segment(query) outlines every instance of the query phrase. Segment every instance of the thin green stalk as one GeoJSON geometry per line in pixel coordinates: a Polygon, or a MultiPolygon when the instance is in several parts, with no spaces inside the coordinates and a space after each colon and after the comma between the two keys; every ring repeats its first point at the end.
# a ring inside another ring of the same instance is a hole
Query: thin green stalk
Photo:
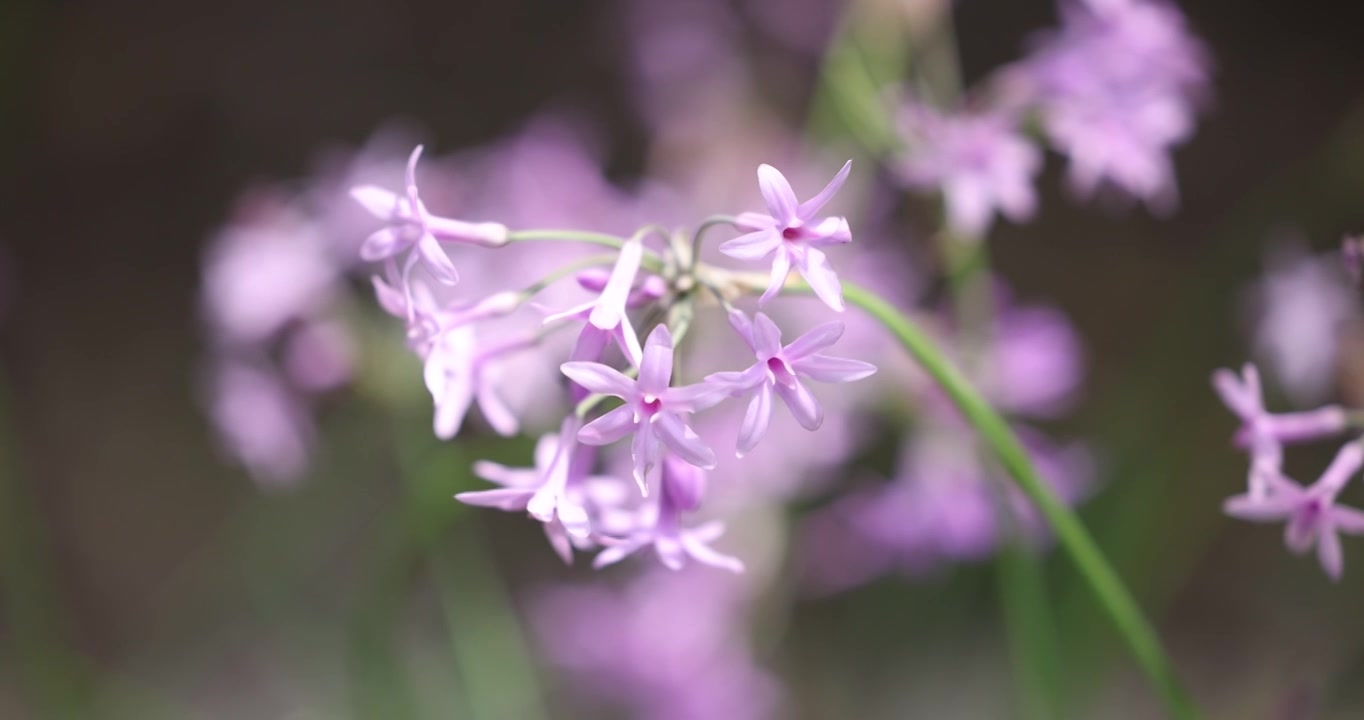
{"type": "MultiPolygon", "coordinates": [[[[1046,720],[1062,716],[1063,698],[1056,628],[1052,615],[1040,557],[1028,546],[1006,482],[999,480],[990,482],[995,509],[1001,528],[1001,548],[995,561],[1002,613],[1023,717],[1033,720],[1046,720]]],[[[964,363],[972,369],[979,364],[992,341],[994,318],[994,299],[989,272],[988,248],[983,239],[965,239],[944,232],[941,236],[943,260],[953,300],[954,313],[957,321],[956,334],[964,363]]]]}
{"type": "Polygon", "coordinates": [[[531,720],[548,717],[534,663],[527,649],[529,645],[522,628],[510,609],[511,603],[505,585],[486,556],[486,540],[471,521],[464,523],[462,536],[450,545],[459,549],[454,553],[436,553],[430,565],[445,619],[451,650],[459,672],[472,719],[520,718],[531,720]]]}
{"type": "MultiPolygon", "coordinates": [[[[1153,628],[1145,618],[1135,600],[1108,563],[1083,524],[1038,475],[1021,443],[1005,421],[982,397],[951,362],[916,325],[883,299],[860,286],[844,284],[844,299],[862,309],[887,328],[908,352],[949,396],[1019,487],[1039,509],[1051,526],[1057,538],[1105,609],[1141,667],[1151,679],[1172,717],[1182,720],[1193,720],[1201,715],[1177,676],[1153,628]]],[[[808,287],[802,283],[796,287],[808,293],[808,287]]]]}
{"type": "Polygon", "coordinates": [[[34,505],[31,489],[21,482],[17,443],[9,416],[11,400],[4,378],[0,376],[0,530],[4,533],[0,546],[0,606],[4,611],[14,677],[31,709],[47,718],[86,718],[92,709],[95,692],[95,679],[86,662],[72,650],[62,612],[63,605],[56,587],[48,545],[43,535],[42,515],[34,505]]]}

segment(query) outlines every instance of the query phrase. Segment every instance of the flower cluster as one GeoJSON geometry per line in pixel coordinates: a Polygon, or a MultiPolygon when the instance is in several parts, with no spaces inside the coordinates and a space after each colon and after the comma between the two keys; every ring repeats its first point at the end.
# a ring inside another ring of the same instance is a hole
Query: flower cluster
{"type": "Polygon", "coordinates": [[[913,97],[907,102],[899,126],[906,149],[899,174],[909,187],[942,190],[949,229],[960,236],[974,239],[985,235],[996,213],[1016,222],[1030,219],[1036,204],[1032,182],[1042,166],[1042,151],[1021,130],[1035,117],[1052,147],[1070,160],[1069,183],[1080,196],[1090,196],[1102,186],[1112,187],[1157,209],[1169,209],[1178,198],[1169,151],[1192,136],[1197,102],[1207,89],[1208,63],[1201,45],[1188,31],[1178,9],[1159,0],[1068,0],[1062,7],[1063,27],[1039,38],[1028,57],[1003,69],[989,85],[969,94],[970,108],[946,114],[913,97]]]}
{"type": "Polygon", "coordinates": [[[787,277],[796,270],[816,296],[836,312],[844,309],[840,283],[823,249],[852,240],[846,219],[819,215],[848,177],[850,162],[815,197],[800,203],[784,175],[767,164],[757,170],[766,213],[746,212],[725,221],[744,233],[718,246],[721,253],[746,261],[771,259],[767,277],[699,262],[700,237],[648,227],[628,239],[571,231],[511,231],[499,223],[472,223],[432,214],[417,191],[418,148],[409,157],[404,195],[367,185],[354,188],[351,195],[383,223],[361,247],[362,259],[383,262],[384,274],[372,280],[380,307],[405,323],[408,346],[423,362],[423,375],[435,407],[434,433],[446,440],[459,433],[474,402],[493,430],[509,436],[521,430],[517,415],[499,395],[495,381],[508,357],[540,346],[548,336],[565,329],[576,330],[576,340],[560,362],[566,412],[557,431],[540,438],[533,468],[517,469],[481,461],[474,469],[479,476],[502,487],[457,495],[465,503],[525,513],[544,523],[553,548],[568,562],[574,549],[600,549],[595,565],[612,564],[643,548],[651,548],[665,565],[676,570],[693,561],[738,572],[743,564],[711,548],[724,529],[718,522],[688,527],[684,517],[701,509],[709,471],[718,466],[715,450],[693,428],[690,417],[734,397],[748,400],[744,421],[733,444],[740,457],[760,443],[773,416],[773,397],[779,397],[802,428],[817,430],[824,414],[808,383],[846,383],[874,374],[872,364],[823,354],[844,331],[840,322],[822,324],[783,346],[779,326],[762,311],[750,316],[734,305],[745,294],[759,294],[763,306],[791,285],[787,277]],[[534,240],[579,240],[616,249],[612,254],[580,257],[524,287],[501,288],[478,298],[447,297],[460,276],[447,250],[461,246],[491,249],[534,240]],[[680,383],[677,349],[701,314],[725,312],[736,336],[753,353],[747,369],[720,370],[680,383]],[[590,298],[544,314],[540,329],[498,334],[500,322],[544,304],[537,296],[572,277],[590,298]],[[605,472],[609,446],[628,446],[628,479],[605,472]],[[665,238],[660,248],[645,245],[656,234],[665,238]]]}

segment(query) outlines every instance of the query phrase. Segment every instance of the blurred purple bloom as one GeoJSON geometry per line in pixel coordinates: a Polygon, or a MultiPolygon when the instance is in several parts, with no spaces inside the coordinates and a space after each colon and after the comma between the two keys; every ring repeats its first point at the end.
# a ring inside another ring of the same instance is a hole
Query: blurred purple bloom
{"type": "Polygon", "coordinates": [[[694,528],[683,528],[681,515],[698,509],[704,494],[705,471],[670,454],[664,454],[659,491],[656,501],[647,505],[638,513],[636,525],[626,537],[607,542],[607,546],[594,560],[594,567],[601,568],[618,562],[646,546],[652,546],[663,564],[673,570],[681,570],[689,559],[710,566],[737,572],[743,572],[743,563],[736,558],[720,554],[708,545],[724,533],[724,523],[710,522],[694,528]]]}
{"type": "Polygon", "coordinates": [[[415,171],[423,147],[419,145],[413,150],[407,164],[405,197],[373,185],[360,185],[351,190],[352,197],[374,215],[389,224],[369,236],[361,248],[361,258],[367,261],[389,260],[416,248],[403,265],[405,278],[419,258],[435,278],[448,285],[458,281],[458,273],[440,243],[452,242],[499,248],[507,243],[507,228],[499,223],[470,223],[429,214],[418,193],[415,171]]]}
{"type": "Polygon", "coordinates": [[[1260,494],[1248,493],[1227,499],[1223,510],[1232,517],[1255,522],[1287,521],[1285,541],[1291,551],[1301,554],[1307,552],[1315,543],[1319,562],[1332,581],[1338,581],[1343,573],[1343,558],[1338,532],[1364,535],[1364,512],[1351,508],[1334,505],[1336,497],[1364,463],[1364,446],[1357,440],[1344,446],[1317,482],[1305,488],[1276,472],[1266,474],[1267,492],[1260,494]]]}
{"type": "MultiPolygon", "coordinates": [[[[1031,503],[1010,483],[977,442],[957,428],[927,426],[915,432],[905,444],[893,481],[851,493],[812,517],[803,541],[811,585],[822,591],[837,591],[858,585],[897,568],[917,575],[945,563],[979,561],[995,552],[1006,524],[998,515],[1002,504],[1011,510],[1026,539],[1037,541],[1048,537],[1047,527],[1031,503]]],[[[1059,446],[1022,426],[1018,430],[1040,474],[1068,504],[1079,501],[1088,487],[1093,465],[1087,451],[1079,445],[1059,446]]]]}
{"type": "Polygon", "coordinates": [[[1040,109],[1047,134],[1054,145],[1071,159],[1070,180],[1076,190],[1088,196],[1102,183],[1109,183],[1161,210],[1176,203],[1177,192],[1168,152],[1191,136],[1194,126],[1194,103],[1208,85],[1207,57],[1201,44],[1186,28],[1183,16],[1175,6],[1158,0],[1079,0],[1062,5],[1063,28],[1045,38],[1022,66],[1022,81],[1040,109]]]}
{"type": "Polygon", "coordinates": [[[720,250],[731,257],[743,260],[757,260],[773,254],[772,270],[768,287],[759,300],[764,304],[780,291],[792,267],[802,275],[818,297],[834,310],[841,312],[844,308],[840,283],[821,248],[851,242],[851,236],[846,217],[815,218],[817,214],[842,186],[851,170],[851,159],[820,193],[803,203],[799,203],[788,181],[775,167],[765,164],[759,166],[758,175],[761,191],[768,207],[768,214],[745,212],[737,217],[737,226],[753,231],[720,244],[720,250]]]}
{"type": "Polygon", "coordinates": [[[865,362],[817,354],[835,343],[843,331],[843,324],[835,322],[820,325],[784,347],[781,343],[781,330],[760,311],[751,323],[742,312],[735,310],[729,313],[730,323],[757,357],[757,362],[745,371],[716,373],[707,377],[705,381],[729,387],[734,397],[752,394],[737,441],[736,454],[741,457],[755,447],[765,434],[770,424],[773,392],[780,397],[800,425],[810,431],[818,429],[823,421],[823,411],[819,403],[802,382],[802,378],[827,383],[843,383],[862,379],[876,372],[875,366],[865,362]]]}
{"type": "Polygon", "coordinates": [[[283,367],[288,378],[296,387],[309,392],[323,392],[337,388],[350,380],[354,369],[354,354],[353,339],[344,325],[334,320],[322,320],[304,323],[286,338],[283,359],[283,367]]]}
{"type": "Polygon", "coordinates": [[[569,317],[587,320],[570,359],[576,361],[597,361],[609,340],[614,339],[631,363],[638,366],[641,361],[641,350],[636,332],[631,325],[627,313],[627,308],[635,294],[633,287],[642,260],[643,246],[638,238],[624,244],[616,263],[605,283],[601,286],[599,296],[589,302],[545,318],[546,324],[569,317]]]}
{"type": "Polygon", "coordinates": [[[601,363],[576,361],[564,363],[560,369],[570,379],[591,392],[622,398],[625,402],[582,428],[578,434],[579,441],[589,445],[607,445],[633,433],[632,451],[634,479],[642,491],[647,493],[647,478],[661,459],[664,445],[687,462],[702,468],[714,467],[716,460],[713,452],[696,434],[680,415],[709,407],[724,399],[726,388],[707,382],[680,387],[670,387],[674,352],[671,334],[666,325],[659,324],[650,334],[643,349],[637,380],[601,363]]]}
{"type": "Polygon", "coordinates": [[[749,644],[746,617],[750,604],[744,576],[702,571],[699,567],[676,572],[654,571],[632,580],[625,588],[615,589],[599,585],[555,588],[541,594],[532,609],[533,627],[549,661],[572,675],[571,691],[621,710],[625,716],[647,720],[759,720],[775,716],[778,689],[772,677],[755,664],[749,644]]]}
{"type": "Polygon", "coordinates": [[[277,377],[265,370],[244,363],[230,362],[213,370],[209,388],[210,416],[228,452],[246,467],[257,482],[273,486],[292,485],[300,479],[308,465],[315,429],[302,399],[277,377]]]}
{"type": "Polygon", "coordinates": [[[254,213],[249,220],[228,225],[211,242],[204,259],[202,296],[205,316],[218,341],[229,344],[266,342],[292,320],[313,315],[324,309],[338,293],[343,268],[329,250],[315,225],[278,201],[268,199],[264,212],[254,213]]]}
{"type": "Polygon", "coordinates": [[[1016,130],[1014,118],[999,114],[962,114],[947,116],[919,103],[911,103],[904,113],[902,124],[908,138],[910,152],[902,167],[903,178],[913,186],[940,189],[944,197],[948,224],[954,232],[973,239],[982,237],[988,232],[996,212],[1016,222],[1029,220],[1037,205],[1032,181],[1042,166],[1042,153],[1016,130]]]}
{"type": "Polygon", "coordinates": [[[1073,407],[1085,376],[1084,355],[1080,337],[1064,312],[1052,307],[1013,305],[1001,300],[996,316],[990,345],[977,369],[975,381],[985,395],[996,407],[1011,413],[1041,418],[1057,418],[1073,407]]]}
{"type": "Polygon", "coordinates": [[[1285,243],[1271,249],[1265,276],[1254,292],[1255,317],[1254,350],[1257,358],[1272,374],[1295,402],[1307,405],[1322,402],[1330,393],[1342,331],[1347,325],[1360,323],[1361,317],[1358,296],[1336,259],[1313,255],[1300,245],[1285,243]]]}

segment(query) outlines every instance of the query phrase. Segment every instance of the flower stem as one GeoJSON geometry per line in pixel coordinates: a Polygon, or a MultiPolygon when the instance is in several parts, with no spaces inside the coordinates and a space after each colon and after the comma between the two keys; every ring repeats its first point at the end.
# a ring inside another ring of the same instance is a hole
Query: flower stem
{"type": "MultiPolygon", "coordinates": [[[[934,379],[952,400],[1019,487],[1039,509],[1054,531],[1059,541],[1088,583],[1140,665],[1155,685],[1171,716],[1180,720],[1192,720],[1202,717],[1177,676],[1154,630],[1121,580],[1109,564],[1082,523],[1038,475],[1021,443],[1004,420],[981,396],[951,362],[917,326],[886,301],[868,290],[852,284],[844,284],[844,297],[849,303],[862,309],[888,329],[906,350],[934,379]]],[[[800,290],[810,292],[802,282],[800,290]]]]}
{"type": "Polygon", "coordinates": [[[536,230],[513,231],[508,234],[509,243],[535,241],[566,242],[573,242],[598,245],[620,249],[627,240],[618,236],[588,231],[551,229],[547,230],[536,230]]]}

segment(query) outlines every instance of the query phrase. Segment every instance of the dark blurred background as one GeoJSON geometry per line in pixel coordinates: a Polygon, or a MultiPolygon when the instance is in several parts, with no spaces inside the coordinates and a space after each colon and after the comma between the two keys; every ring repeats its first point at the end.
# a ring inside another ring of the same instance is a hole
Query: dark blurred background
{"type": "MultiPolygon", "coordinates": [[[[30,717],[20,691],[38,666],[67,668],[96,681],[100,708],[151,708],[168,717],[331,717],[330,705],[309,706],[321,687],[340,695],[347,640],[322,619],[353,613],[352,586],[376,537],[375,509],[395,495],[384,461],[345,472],[381,480],[329,483],[326,454],[310,485],[295,493],[265,494],[219,457],[196,400],[195,379],[202,353],[197,300],[201,248],[246,186],[307,175],[327,148],[357,145],[395,116],[418,123],[441,151],[484,142],[546,109],[569,108],[606,128],[611,171],[624,178],[638,171],[645,130],[627,106],[618,2],[466,2],[42,2],[6,0],[0,12],[0,316],[8,481],[0,540],[6,565],[0,717],[30,717]],[[313,639],[307,643],[275,643],[290,628],[313,639]],[[302,645],[318,656],[288,656],[302,645]]],[[[1068,425],[1102,449],[1105,487],[1083,512],[1160,627],[1198,694],[1218,717],[1296,718],[1323,704],[1340,717],[1358,717],[1364,654],[1361,572],[1332,587],[1313,565],[1283,553],[1275,531],[1225,523],[1217,508],[1245,470],[1226,440],[1232,423],[1207,387],[1208,373],[1247,357],[1238,322],[1239,291],[1260,271],[1264,243],[1276,230],[1297,230],[1323,250],[1364,223],[1364,8],[1356,3],[1208,0],[1181,4],[1216,59],[1215,90],[1194,140],[1175,155],[1183,204],[1169,219],[1070,202],[1053,161],[1042,181],[1042,210],[1034,223],[1000,227],[993,244],[996,263],[1023,296],[1049,299],[1072,314],[1092,361],[1086,403],[1068,425]]],[[[825,682],[890,682],[873,665],[912,652],[917,660],[892,666],[934,674],[932,648],[952,633],[919,629],[951,615],[957,627],[995,623],[995,611],[981,604],[945,611],[941,582],[891,587],[799,607],[792,637],[775,642],[775,664],[811,681],[794,695],[808,717],[840,717],[825,682]],[[839,671],[804,662],[821,655],[839,671]]],[[[1017,56],[1030,32],[1056,22],[1050,0],[961,0],[955,16],[968,81],[1017,56]]],[[[1119,655],[1111,700],[1115,717],[1156,717],[1141,679],[1119,655]]],[[[1078,583],[1058,566],[1058,607],[1103,637],[1109,632],[1078,583]]],[[[484,518],[500,555],[540,538],[515,518],[484,518]]],[[[361,438],[372,429],[342,408],[328,429],[339,438],[361,438]]],[[[901,716],[883,706],[865,708],[869,717],[901,716]]],[[[796,89],[788,100],[797,112],[805,100],[796,89]]],[[[812,70],[796,65],[793,88],[812,70]]],[[[1347,540],[1347,562],[1361,556],[1347,540]]]]}

